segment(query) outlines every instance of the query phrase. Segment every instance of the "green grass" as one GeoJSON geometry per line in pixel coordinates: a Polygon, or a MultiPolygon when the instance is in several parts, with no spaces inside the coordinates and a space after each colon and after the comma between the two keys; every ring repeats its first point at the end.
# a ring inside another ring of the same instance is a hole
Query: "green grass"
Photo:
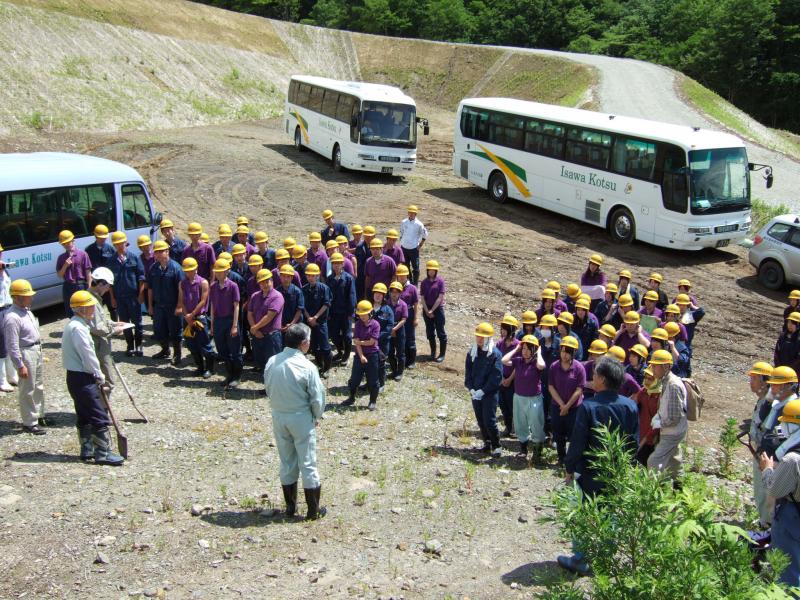
{"type": "Polygon", "coordinates": [[[754,234],[760,230],[763,226],[773,218],[779,215],[793,212],[790,207],[782,203],[776,205],[767,203],[755,197],[752,201],[751,215],[752,223],[751,230],[754,234]]]}
{"type": "Polygon", "coordinates": [[[232,67],[230,71],[223,77],[223,84],[233,91],[241,93],[245,92],[256,91],[266,95],[271,95],[276,92],[274,84],[267,85],[265,82],[259,80],[245,77],[236,67],[232,67]]]}
{"type": "Polygon", "coordinates": [[[226,115],[228,111],[226,103],[221,100],[206,96],[200,96],[193,92],[190,92],[186,99],[195,111],[203,115],[214,118],[222,117],[226,115]]]}

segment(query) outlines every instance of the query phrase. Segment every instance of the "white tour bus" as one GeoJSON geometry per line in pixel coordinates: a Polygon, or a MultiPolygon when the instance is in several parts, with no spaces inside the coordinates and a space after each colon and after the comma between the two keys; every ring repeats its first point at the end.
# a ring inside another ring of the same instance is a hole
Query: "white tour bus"
{"type": "Polygon", "coordinates": [[[454,173],[489,191],[490,198],[501,203],[509,197],[605,228],[615,241],[629,243],[636,239],[663,247],[696,250],[706,247],[721,247],[743,239],[751,227],[750,170],[765,170],[767,188],[772,185],[772,168],[748,163],[744,142],[735,136],[701,129],[506,98],[473,98],[460,101],[455,126],[453,164],[454,173]]]}
{"type": "Polygon", "coordinates": [[[63,250],[58,241],[59,231],[69,229],[74,233],[77,247],[84,249],[94,242],[93,229],[98,224],[106,224],[111,232],[121,230],[127,234],[131,252],[139,253],[135,238],[144,233],[153,237],[162,216],[153,209],[146,186],[141,176],[131,167],[109,160],[84,155],[61,153],[32,153],[28,154],[0,154],[0,243],[4,249],[2,261],[12,264],[9,271],[11,279],[28,279],[37,293],[34,298],[33,309],[61,303],[61,281],[56,274],[56,260],[63,250]]]}
{"type": "Polygon", "coordinates": [[[332,160],[334,171],[343,168],[399,175],[409,174],[414,168],[417,155],[417,124],[422,124],[424,136],[429,133],[428,121],[416,116],[415,101],[397,88],[386,85],[345,81],[309,76],[293,76],[290,82],[286,106],[285,125],[286,133],[293,137],[295,145],[300,151],[307,147],[332,160]]]}

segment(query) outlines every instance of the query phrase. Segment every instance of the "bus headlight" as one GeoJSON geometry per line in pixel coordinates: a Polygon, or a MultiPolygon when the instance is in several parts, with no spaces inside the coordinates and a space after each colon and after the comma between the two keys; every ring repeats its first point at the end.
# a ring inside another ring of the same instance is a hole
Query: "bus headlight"
{"type": "Polygon", "coordinates": [[[689,227],[687,232],[699,235],[703,235],[710,234],[711,232],[711,228],[709,227],[689,227]]]}
{"type": "Polygon", "coordinates": [[[358,158],[362,160],[374,161],[376,160],[375,155],[369,154],[364,154],[358,153],[358,158]]]}
{"type": "Polygon", "coordinates": [[[403,163],[408,163],[412,164],[416,162],[416,155],[412,155],[407,157],[402,160],[403,163]]]}

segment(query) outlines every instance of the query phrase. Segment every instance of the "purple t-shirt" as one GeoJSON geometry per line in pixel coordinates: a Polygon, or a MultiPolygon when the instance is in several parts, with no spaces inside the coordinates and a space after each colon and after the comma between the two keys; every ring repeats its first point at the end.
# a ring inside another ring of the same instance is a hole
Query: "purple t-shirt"
{"type": "MultiPolygon", "coordinates": [[[[301,279],[299,274],[296,269],[293,278],[291,282],[299,288],[302,288],[302,284],[301,279]]],[[[272,270],[273,279],[274,285],[281,281],[280,277],[279,268],[277,267],[272,270]]]]}
{"type": "Polygon", "coordinates": [[[393,308],[394,312],[395,324],[399,323],[402,319],[407,319],[409,314],[408,305],[400,298],[395,306],[389,300],[389,305],[393,308]]]}
{"type": "Polygon", "coordinates": [[[143,265],[145,276],[147,276],[151,267],[155,262],[155,258],[154,253],[150,252],[150,254],[145,254],[143,251],[140,256],[143,265]]]}
{"type": "Polygon", "coordinates": [[[72,264],[64,271],[64,281],[70,283],[75,283],[78,281],[86,281],[88,276],[92,270],[91,260],[86,252],[78,248],[74,248],[71,252],[65,252],[60,255],[57,260],[56,267],[57,271],[61,269],[68,257],[72,256],[72,264]]]}
{"type": "Polygon", "coordinates": [[[215,279],[210,285],[209,296],[209,300],[214,317],[220,318],[233,316],[233,304],[240,301],[240,294],[238,285],[229,279],[226,279],[221,286],[215,279]]]}
{"type": "Polygon", "coordinates": [[[262,327],[259,331],[264,334],[269,334],[276,331],[279,331],[282,325],[282,313],[285,300],[282,294],[273,288],[266,296],[260,291],[251,296],[248,310],[252,312],[254,321],[257,323],[270,311],[275,311],[276,315],[266,326],[262,327]]]}
{"type": "Polygon", "coordinates": [[[527,363],[522,356],[518,354],[512,360],[511,369],[515,372],[514,385],[514,391],[517,395],[530,397],[542,394],[541,383],[541,373],[536,365],[536,355],[527,363]]]}
{"type": "MultiPolygon", "coordinates": [[[[428,308],[432,307],[439,295],[444,295],[446,291],[445,280],[438,275],[432,280],[426,277],[421,283],[420,290],[422,297],[423,297],[428,308]]],[[[445,303],[445,299],[443,298],[441,305],[443,307],[445,303]]]]}
{"type": "Polygon", "coordinates": [[[619,391],[619,394],[626,397],[633,398],[642,388],[635,379],[630,373],[625,373],[623,381],[619,391]]]}
{"type": "Polygon", "coordinates": [[[193,258],[197,261],[198,265],[197,274],[209,280],[212,278],[212,268],[215,261],[215,254],[213,249],[210,245],[203,242],[199,242],[198,248],[194,249],[191,244],[187,245],[182,254],[182,259],[193,258]]]}
{"type": "MultiPolygon", "coordinates": [[[[585,380],[587,383],[593,381],[593,372],[595,363],[595,359],[591,359],[582,362],[585,372],[585,380]]],[[[593,395],[594,391],[588,388],[584,384],[584,394],[593,395]]]]}
{"type": "Polygon", "coordinates": [[[419,300],[418,292],[416,286],[415,286],[409,282],[407,282],[402,292],[401,293],[400,298],[406,303],[410,310],[412,310],[418,304],[419,300]]]}
{"type": "Polygon", "coordinates": [[[324,248],[320,247],[315,253],[310,247],[306,255],[308,263],[313,263],[319,266],[320,270],[324,272],[327,264],[328,258],[327,254],[324,248]]]}
{"type": "Polygon", "coordinates": [[[396,265],[401,264],[405,262],[404,254],[401,247],[397,242],[393,247],[389,248],[388,245],[383,248],[383,254],[393,259],[396,265]]]}
{"type": "Polygon", "coordinates": [[[644,315],[651,316],[660,320],[663,318],[663,311],[655,306],[652,313],[647,312],[647,307],[643,307],[638,311],[640,315],[644,315]]]}
{"type": "MultiPolygon", "coordinates": [[[[577,388],[581,388],[581,393],[586,382],[586,375],[584,367],[579,361],[573,360],[569,369],[565,371],[562,367],[560,360],[556,360],[550,367],[548,373],[548,385],[552,386],[558,393],[564,403],[568,402],[570,398],[577,388]]],[[[580,405],[583,399],[582,394],[572,408],[573,409],[580,405]]],[[[555,405],[555,400],[550,401],[555,405]]]]}
{"type": "MultiPolygon", "coordinates": [[[[684,324],[680,322],[677,322],[680,328],[680,332],[677,337],[683,342],[688,343],[688,334],[686,328],[684,324]]],[[[662,321],[659,326],[663,329],[667,322],[667,321],[662,321]]]]}
{"type": "MultiPolygon", "coordinates": [[[[505,338],[499,341],[496,346],[502,355],[506,354],[516,347],[520,342],[516,338],[512,337],[510,338],[505,338]]],[[[507,378],[511,373],[514,367],[503,365],[503,378],[507,378]]]]}
{"type": "MultiPolygon", "coordinates": [[[[187,314],[193,311],[199,302],[202,294],[202,283],[206,280],[197,274],[191,283],[187,278],[181,279],[180,284],[183,296],[183,300],[184,310],[187,314]]],[[[199,316],[207,312],[208,299],[205,304],[198,312],[195,316],[199,316]]]]}
{"type": "MultiPolygon", "coordinates": [[[[616,339],[615,344],[625,350],[626,354],[625,364],[628,364],[628,354],[630,350],[635,344],[639,343],[639,339],[638,334],[634,334],[633,336],[629,335],[625,329],[623,329],[616,339]]],[[[644,337],[649,339],[647,332],[643,330],[644,337]]]]}
{"type": "Polygon", "coordinates": [[[260,293],[260,287],[256,280],[255,274],[250,276],[246,281],[246,291],[249,299],[255,294],[260,293]]]}
{"type": "Polygon", "coordinates": [[[395,277],[396,269],[396,263],[392,258],[386,255],[382,255],[379,263],[372,256],[367,260],[365,266],[365,277],[369,282],[370,288],[377,283],[382,283],[388,287],[395,277]]]}
{"type": "Polygon", "coordinates": [[[607,282],[607,276],[603,271],[599,269],[592,274],[587,269],[581,276],[581,280],[580,282],[581,286],[594,286],[598,285],[602,286],[606,286],[607,282]]]}
{"type": "Polygon", "coordinates": [[[353,337],[356,339],[364,341],[371,339],[375,340],[376,344],[366,347],[362,347],[362,353],[366,356],[376,353],[380,349],[377,343],[380,333],[380,324],[374,319],[370,319],[366,324],[359,318],[355,321],[353,337]]]}

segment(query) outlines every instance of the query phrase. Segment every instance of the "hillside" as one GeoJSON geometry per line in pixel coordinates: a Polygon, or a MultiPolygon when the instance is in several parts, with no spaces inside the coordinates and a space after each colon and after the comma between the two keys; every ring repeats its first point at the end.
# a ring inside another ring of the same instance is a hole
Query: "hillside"
{"type": "Polygon", "coordinates": [[[266,118],[280,113],[289,76],[297,72],[394,83],[404,88],[424,106],[451,110],[464,95],[501,93],[573,106],[588,100],[594,77],[592,69],[569,61],[508,50],[388,38],[316,28],[247,16],[178,0],[125,2],[118,0],[21,0],[0,3],[0,132],[7,135],[30,130],[74,130],[107,131],[164,128],[266,118]]]}

